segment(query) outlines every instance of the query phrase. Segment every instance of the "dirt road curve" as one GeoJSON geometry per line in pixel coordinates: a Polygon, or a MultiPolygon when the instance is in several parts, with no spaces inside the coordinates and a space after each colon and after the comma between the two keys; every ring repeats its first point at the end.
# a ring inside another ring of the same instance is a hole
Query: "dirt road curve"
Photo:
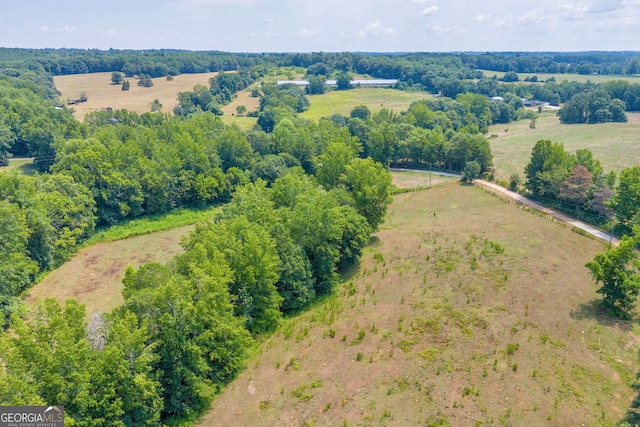
{"type": "Polygon", "coordinates": [[[506,189],[496,184],[483,180],[477,179],[473,181],[475,185],[488,189],[502,195],[504,195],[518,202],[536,209],[548,215],[552,216],[580,229],[607,242],[611,241],[615,245],[619,244],[619,239],[612,237],[608,234],[578,220],[545,207],[537,203],[532,201],[521,195],[512,191],[506,189]]]}

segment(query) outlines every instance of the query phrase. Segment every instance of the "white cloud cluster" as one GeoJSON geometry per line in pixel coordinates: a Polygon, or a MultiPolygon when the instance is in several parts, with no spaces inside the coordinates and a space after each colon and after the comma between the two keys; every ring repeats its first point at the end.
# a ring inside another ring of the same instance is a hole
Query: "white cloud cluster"
{"type": "Polygon", "coordinates": [[[389,27],[384,27],[379,19],[374,22],[367,24],[366,27],[358,32],[358,36],[362,38],[375,37],[379,37],[385,35],[393,35],[397,33],[393,28],[389,27]]]}
{"type": "Polygon", "coordinates": [[[420,12],[421,15],[426,16],[430,15],[439,10],[439,7],[435,5],[431,6],[430,6],[424,9],[420,12]]]}

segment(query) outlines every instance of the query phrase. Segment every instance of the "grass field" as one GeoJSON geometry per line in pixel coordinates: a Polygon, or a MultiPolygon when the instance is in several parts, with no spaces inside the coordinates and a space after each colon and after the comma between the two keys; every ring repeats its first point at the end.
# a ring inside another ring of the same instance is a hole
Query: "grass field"
{"type": "Polygon", "coordinates": [[[195,84],[201,84],[209,88],[209,79],[218,73],[188,74],[182,74],[174,77],[173,81],[168,81],[165,77],[152,79],[154,84],[151,88],[145,88],[137,85],[137,79],[133,78],[125,79],[130,81],[130,91],[121,91],[121,85],[112,85],[111,80],[111,72],[83,74],[60,76],[54,77],[54,82],[57,88],[61,93],[61,100],[66,103],[67,99],[77,99],[81,92],[86,92],[89,101],[68,107],[75,109],[74,117],[81,122],[87,113],[100,110],[107,107],[115,109],[125,109],[139,113],[149,112],[151,103],[157,98],[163,106],[162,111],[171,113],[177,104],[177,96],[179,92],[192,91],[195,84]]]}
{"type": "Polygon", "coordinates": [[[298,317],[287,319],[274,336],[265,340],[246,370],[224,390],[201,425],[247,426],[256,424],[285,426],[450,425],[578,426],[583,425],[613,426],[624,414],[634,393],[631,387],[637,368],[638,318],[627,324],[614,322],[599,312],[594,284],[583,264],[604,248],[604,244],[574,233],[566,227],[515,207],[472,187],[455,184],[396,196],[388,219],[364,255],[359,266],[346,275],[337,293],[298,317]]]}
{"type": "MultiPolygon", "coordinates": [[[[614,75],[593,75],[571,74],[570,73],[564,74],[542,73],[518,73],[518,75],[522,81],[527,77],[537,76],[540,83],[552,77],[559,83],[565,80],[583,83],[590,81],[594,83],[602,83],[614,80],[624,80],[633,83],[640,83],[640,76],[614,75]]],[[[495,75],[498,78],[502,78],[505,73],[501,72],[486,70],[479,70],[482,71],[485,77],[490,78],[495,75]]]]}
{"type": "Polygon", "coordinates": [[[554,112],[546,112],[537,120],[535,129],[529,129],[529,120],[525,120],[502,125],[494,125],[489,128],[488,136],[498,135],[490,139],[490,143],[497,171],[495,177],[507,180],[514,172],[524,176],[524,168],[530,160],[532,148],[538,140],[549,139],[554,142],[562,142],[566,150],[574,152],[578,149],[586,148],[592,151],[595,157],[600,160],[606,172],[613,171],[618,172],[625,168],[640,165],[640,113],[628,113],[628,123],[610,123],[591,125],[584,124],[570,125],[561,124],[554,112]]]}
{"type": "Polygon", "coordinates": [[[21,173],[25,175],[33,175],[37,170],[37,168],[33,162],[33,158],[10,158],[8,166],[0,166],[0,173],[6,171],[17,170],[21,173]]]}
{"type": "Polygon", "coordinates": [[[323,117],[328,117],[335,113],[348,116],[353,108],[359,105],[367,105],[372,112],[375,112],[385,108],[392,110],[397,113],[407,110],[412,102],[432,96],[425,92],[412,92],[383,88],[355,88],[347,91],[331,91],[321,95],[309,95],[310,107],[308,110],[300,114],[301,117],[313,120],[317,120],[323,117]]]}
{"type": "Polygon", "coordinates": [[[137,267],[151,261],[166,263],[176,254],[182,251],[180,239],[195,227],[191,225],[112,242],[96,244],[83,249],[70,260],[59,268],[48,274],[41,282],[31,289],[27,301],[31,303],[40,298],[54,297],[62,303],[69,298],[73,298],[86,306],[87,317],[96,312],[106,313],[123,303],[122,290],[122,279],[128,264],[137,267]]]}

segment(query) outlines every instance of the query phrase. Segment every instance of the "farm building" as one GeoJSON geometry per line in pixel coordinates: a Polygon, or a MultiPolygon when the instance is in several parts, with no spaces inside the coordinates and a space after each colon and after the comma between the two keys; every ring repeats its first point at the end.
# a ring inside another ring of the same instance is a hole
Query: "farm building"
{"type": "MultiPolygon", "coordinates": [[[[360,79],[358,80],[351,80],[350,83],[352,86],[363,87],[387,87],[395,85],[397,83],[397,79],[360,79]]],[[[292,84],[298,86],[304,87],[309,85],[309,81],[305,80],[278,80],[276,85],[292,84]]],[[[331,86],[337,86],[337,80],[326,80],[324,85],[331,86]]]]}

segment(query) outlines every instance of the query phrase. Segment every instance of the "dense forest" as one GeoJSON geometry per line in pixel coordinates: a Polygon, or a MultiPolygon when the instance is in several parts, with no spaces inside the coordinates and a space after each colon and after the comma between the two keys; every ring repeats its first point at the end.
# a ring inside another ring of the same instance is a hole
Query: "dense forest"
{"type": "MultiPolygon", "coordinates": [[[[617,81],[604,84],[545,81],[520,82],[517,72],[557,72],[637,74],[637,56],[623,53],[545,54],[231,54],[222,52],[38,50],[0,49],[0,164],[17,155],[35,156],[40,173],[30,177],[7,171],[0,174],[0,324],[7,332],[0,334],[0,403],[16,405],[54,403],[64,405],[70,425],[176,425],[196,419],[206,411],[215,393],[238,373],[259,338],[273,331],[283,317],[299,312],[334,289],[341,271],[356,263],[371,235],[383,223],[391,191],[390,165],[425,167],[468,173],[472,164],[477,176],[492,177],[492,156],[486,133],[490,124],[535,117],[535,111],[524,108],[522,98],[564,104],[559,116],[564,123],[593,123],[626,120],[626,111],[640,111],[640,85],[617,81]],[[72,300],[62,305],[50,299],[28,308],[20,298],[40,274],[60,266],[98,228],[183,207],[201,207],[224,204],[222,212],[213,222],[200,225],[183,243],[185,251],[166,265],[151,263],[127,272],[124,282],[124,305],[110,313],[93,315],[87,325],[84,308],[72,300]],[[437,97],[413,103],[407,111],[371,110],[359,105],[346,116],[336,114],[312,122],[298,116],[310,106],[305,90],[293,85],[261,85],[255,91],[260,100],[256,127],[248,132],[222,123],[220,107],[265,75],[272,67],[303,66],[310,77],[358,74],[399,79],[396,89],[432,91],[437,97]],[[237,70],[211,79],[209,84],[181,94],[173,115],[158,112],[138,114],[124,110],[93,112],[80,124],[60,101],[51,75],[104,71],[155,77],[221,70],[237,70]],[[512,72],[501,79],[485,77],[479,69],[512,72]]],[[[541,140],[535,147],[527,170],[525,189],[535,196],[567,201],[578,210],[596,212],[607,218],[614,214],[627,230],[638,221],[638,167],[605,177],[598,161],[586,150],[571,155],[559,144],[541,140]]]]}

